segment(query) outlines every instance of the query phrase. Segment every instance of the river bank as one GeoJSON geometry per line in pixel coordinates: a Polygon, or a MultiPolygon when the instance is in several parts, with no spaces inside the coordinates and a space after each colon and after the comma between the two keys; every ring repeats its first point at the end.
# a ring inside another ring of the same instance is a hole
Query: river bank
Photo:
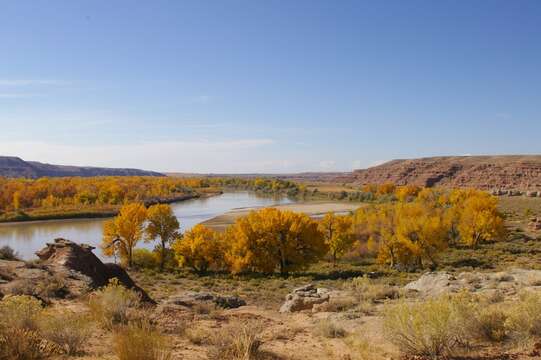
{"type": "MultiPolygon", "coordinates": [[[[310,201],[308,202],[296,203],[273,206],[278,209],[304,213],[313,218],[318,218],[324,216],[327,212],[332,212],[339,214],[352,212],[365,204],[360,203],[342,202],[333,201],[333,202],[326,201],[310,201]]],[[[201,223],[215,230],[222,231],[228,226],[234,223],[237,218],[247,215],[251,211],[262,207],[247,207],[233,209],[208,220],[201,223]]]]}
{"type": "MultiPolygon", "coordinates": [[[[82,209],[79,207],[70,208],[36,209],[29,209],[31,210],[3,214],[0,218],[0,223],[13,223],[39,221],[54,220],[81,219],[90,219],[109,218],[117,215],[122,205],[102,205],[100,206],[95,206],[82,209]]],[[[202,199],[223,194],[223,191],[215,191],[211,192],[201,192],[190,194],[185,194],[181,196],[164,198],[154,198],[144,201],[146,207],[158,204],[171,204],[196,199],[202,199]]]]}

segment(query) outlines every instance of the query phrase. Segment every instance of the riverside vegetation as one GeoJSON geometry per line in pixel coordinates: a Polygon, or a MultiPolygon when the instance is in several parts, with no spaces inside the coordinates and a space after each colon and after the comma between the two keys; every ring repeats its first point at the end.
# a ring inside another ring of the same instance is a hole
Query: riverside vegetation
{"type": "Polygon", "coordinates": [[[139,201],[147,204],[154,203],[179,201],[208,194],[215,194],[225,189],[235,189],[251,190],[268,194],[275,194],[295,196],[299,193],[298,185],[288,181],[269,179],[213,178],[138,177],[129,176],[125,177],[99,177],[81,178],[75,177],[57,178],[21,179],[10,179],[0,177],[0,221],[12,221],[54,219],[84,217],[108,217],[116,214],[121,206],[126,203],[139,201]]]}
{"type": "MultiPolygon", "coordinates": [[[[541,335],[541,318],[533,314],[541,314],[541,297],[535,292],[521,292],[512,298],[464,293],[425,299],[404,291],[400,286],[419,277],[419,272],[434,269],[470,271],[474,268],[492,271],[522,264],[525,259],[534,266],[541,266],[541,247],[536,239],[508,221],[495,198],[481,191],[386,186],[369,189],[376,199],[348,215],[329,214],[318,220],[305,215],[270,208],[251,212],[221,233],[200,225],[181,235],[177,222],[165,203],[146,207],[140,202],[125,203],[117,216],[104,226],[103,248],[106,254],[118,257],[138,282],[161,304],[179,290],[231,293],[245,298],[250,306],[232,311],[202,304],[179,314],[169,315],[146,308],[134,294],[113,282],[81,303],[83,318],[62,321],[78,324],[72,334],[87,336],[88,327],[100,334],[70,353],[63,337],[52,339],[37,325],[21,325],[23,338],[0,332],[0,343],[8,349],[34,349],[32,341],[45,341],[52,347],[59,346],[64,354],[76,353],[114,359],[167,359],[171,358],[202,359],[277,359],[326,358],[330,359],[451,358],[467,355],[474,359],[527,358],[538,350],[534,345],[541,335]],[[314,281],[341,294],[317,312],[298,316],[278,315],[276,310],[283,298],[291,289],[314,281]],[[141,241],[156,241],[155,251],[136,248],[141,241]],[[10,345],[14,340],[25,339],[25,344],[10,345]]],[[[0,304],[13,312],[14,302],[24,308],[28,298],[6,297],[0,304]]],[[[40,317],[53,309],[22,311],[40,317]]],[[[39,357],[30,354],[27,359],[49,356],[40,349],[39,357]]],[[[33,324],[27,321],[22,314],[20,324],[33,324]]]]}

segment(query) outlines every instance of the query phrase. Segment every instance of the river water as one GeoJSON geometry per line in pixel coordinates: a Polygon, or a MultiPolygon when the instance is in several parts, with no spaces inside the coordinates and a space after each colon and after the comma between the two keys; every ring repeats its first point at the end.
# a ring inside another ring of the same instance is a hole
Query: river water
{"type": "MultiPolygon", "coordinates": [[[[108,219],[75,219],[71,220],[54,220],[0,224],[0,247],[7,245],[14,249],[23,259],[31,259],[36,257],[35,252],[43,248],[46,243],[60,237],[72,240],[79,243],[86,243],[97,247],[101,241],[103,224],[108,219]]],[[[171,205],[180,222],[182,231],[186,230],[199,223],[236,208],[255,207],[262,207],[280,204],[290,203],[291,199],[263,196],[250,192],[228,192],[221,195],[205,198],[189,200],[172,204],[171,205]]],[[[154,245],[141,242],[139,246],[151,249],[154,245]]],[[[98,248],[95,253],[102,258],[101,252],[98,248]]]]}

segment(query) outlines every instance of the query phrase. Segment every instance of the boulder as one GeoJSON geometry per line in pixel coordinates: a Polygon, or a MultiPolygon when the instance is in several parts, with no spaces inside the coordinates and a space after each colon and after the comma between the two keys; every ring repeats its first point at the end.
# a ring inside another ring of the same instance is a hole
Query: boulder
{"type": "Polygon", "coordinates": [[[213,294],[205,292],[192,292],[190,291],[172,296],[164,302],[164,305],[176,305],[191,308],[199,304],[213,304],[218,307],[226,309],[238,308],[246,305],[246,302],[242,299],[236,296],[226,296],[213,294]]]}
{"type": "Polygon", "coordinates": [[[329,301],[330,297],[327,289],[317,289],[312,283],[307,285],[293,290],[293,292],[287,295],[284,304],[281,306],[280,311],[282,313],[287,313],[296,312],[304,310],[312,310],[315,305],[324,303],[329,301]]]}
{"type": "Polygon", "coordinates": [[[508,271],[487,273],[471,272],[464,272],[455,276],[447,272],[431,272],[423,274],[419,279],[408,284],[404,288],[405,290],[416,293],[422,297],[436,297],[444,294],[465,291],[480,293],[487,295],[497,291],[503,295],[515,295],[524,289],[531,290],[541,290],[541,270],[512,269],[508,271]]]}
{"type": "Polygon", "coordinates": [[[54,297],[61,296],[77,297],[84,294],[89,290],[95,289],[107,285],[111,279],[116,278],[124,286],[135,291],[140,294],[142,301],[149,303],[155,303],[145,291],[136,285],[124,269],[115,264],[104,264],[92,251],[94,247],[84,244],[78,244],[69,240],[58,238],[36,253],[41,260],[38,265],[19,261],[0,261],[0,272],[5,283],[0,285],[0,292],[7,294],[25,294],[37,296],[54,297]]]}

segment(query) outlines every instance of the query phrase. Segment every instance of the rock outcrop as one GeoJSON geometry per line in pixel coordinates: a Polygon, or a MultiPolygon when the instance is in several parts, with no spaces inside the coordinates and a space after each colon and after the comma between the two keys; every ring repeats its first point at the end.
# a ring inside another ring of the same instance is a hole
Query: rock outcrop
{"type": "Polygon", "coordinates": [[[298,288],[286,296],[286,300],[280,309],[280,313],[289,313],[307,310],[312,310],[315,305],[321,304],[329,301],[330,297],[327,289],[317,288],[312,284],[308,284],[308,285],[298,288]]]}
{"type": "Polygon", "coordinates": [[[246,305],[246,302],[242,299],[236,296],[232,296],[218,295],[205,292],[195,292],[187,291],[187,292],[171,296],[171,297],[164,302],[164,306],[169,306],[173,305],[191,308],[200,304],[211,304],[217,307],[228,309],[238,308],[246,305]]]}
{"type": "Polygon", "coordinates": [[[109,263],[105,264],[93,253],[94,247],[84,244],[80,245],[69,240],[59,238],[36,253],[41,261],[38,266],[20,261],[0,261],[0,293],[7,294],[27,294],[39,297],[78,297],[90,290],[107,285],[111,279],[116,278],[122,285],[135,291],[140,294],[142,301],[150,303],[155,303],[142,288],[137,286],[126,272],[118,265],[109,263]]]}
{"type": "Polygon", "coordinates": [[[541,186],[541,156],[531,155],[518,155],[516,156],[460,156],[421,158],[417,159],[394,160],[371,168],[354,171],[349,177],[349,182],[360,184],[393,182],[398,185],[412,184],[422,186],[472,187],[487,190],[498,190],[496,191],[514,190],[512,194],[508,191],[504,194],[518,195],[522,193],[532,196],[538,196],[541,186]]]}
{"type": "Polygon", "coordinates": [[[541,290],[541,270],[512,269],[508,271],[488,273],[472,272],[464,272],[456,275],[446,272],[432,272],[424,274],[417,280],[407,284],[404,288],[406,291],[415,293],[423,297],[436,297],[444,294],[465,291],[488,294],[495,293],[512,296],[523,290],[541,290]]]}

